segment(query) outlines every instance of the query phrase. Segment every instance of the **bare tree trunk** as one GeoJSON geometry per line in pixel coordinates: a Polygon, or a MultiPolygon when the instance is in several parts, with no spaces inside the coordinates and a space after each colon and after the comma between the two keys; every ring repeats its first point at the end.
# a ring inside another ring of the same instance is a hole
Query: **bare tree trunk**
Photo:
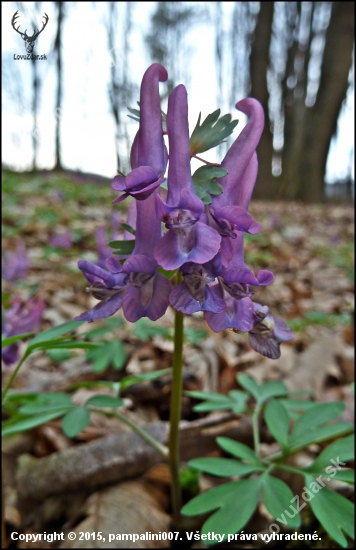
{"type": "Polygon", "coordinates": [[[37,141],[37,124],[38,102],[38,97],[39,81],[36,61],[33,59],[31,59],[32,73],[32,109],[33,119],[32,142],[33,155],[32,162],[32,169],[36,171],[37,165],[37,150],[38,146],[37,141]]]}
{"type": "Polygon", "coordinates": [[[261,2],[257,23],[255,30],[255,35],[252,45],[250,65],[251,69],[251,96],[259,100],[264,109],[265,115],[265,125],[257,151],[259,166],[258,176],[254,192],[254,198],[268,198],[274,196],[276,184],[272,177],[272,169],[273,144],[268,111],[268,99],[269,97],[267,85],[267,69],[269,65],[269,52],[272,30],[272,25],[274,6],[274,2],[261,2]]]}
{"type": "Polygon", "coordinates": [[[305,126],[302,158],[299,163],[299,183],[298,192],[295,198],[308,202],[312,202],[324,200],[325,175],[326,163],[331,140],[336,131],[339,114],[348,89],[348,77],[352,61],[352,55],[354,44],[354,2],[333,2],[330,24],[327,33],[319,90],[316,102],[308,114],[305,126]]]}
{"type": "Polygon", "coordinates": [[[61,150],[60,127],[61,129],[61,114],[62,92],[62,50],[62,33],[64,14],[64,2],[56,1],[57,13],[57,31],[54,48],[57,56],[57,62],[56,66],[57,70],[57,81],[56,104],[56,117],[57,121],[55,135],[55,169],[58,170],[62,169],[61,150]]]}

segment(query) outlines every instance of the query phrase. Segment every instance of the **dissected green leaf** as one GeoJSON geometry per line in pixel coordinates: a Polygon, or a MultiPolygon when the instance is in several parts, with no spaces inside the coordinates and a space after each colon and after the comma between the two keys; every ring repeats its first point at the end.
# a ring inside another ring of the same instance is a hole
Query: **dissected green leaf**
{"type": "Polygon", "coordinates": [[[207,400],[194,406],[193,410],[197,412],[208,412],[216,410],[230,410],[236,414],[243,412],[246,408],[246,402],[249,395],[238,390],[231,390],[228,396],[214,392],[198,391],[188,391],[184,393],[189,396],[198,399],[204,399],[207,400]]]}
{"type": "Polygon", "coordinates": [[[195,191],[197,196],[201,199],[204,204],[209,204],[213,201],[211,195],[220,195],[223,191],[223,187],[215,179],[224,177],[227,173],[227,171],[221,168],[211,165],[205,165],[198,168],[195,172],[192,177],[195,191]]]}
{"type": "Polygon", "coordinates": [[[252,378],[248,376],[243,374],[239,374],[237,377],[237,380],[240,385],[254,397],[256,401],[258,400],[260,393],[260,387],[252,378]]]}
{"type": "MultiPolygon", "coordinates": [[[[235,533],[241,530],[249,521],[256,509],[259,499],[261,487],[260,477],[252,479],[243,479],[237,482],[234,488],[225,495],[222,499],[222,504],[219,510],[209,517],[201,529],[201,534],[216,533],[224,536],[223,541],[227,539],[229,533],[235,533]]],[[[205,541],[209,544],[215,544],[215,541],[205,541]]]]}
{"type": "Polygon", "coordinates": [[[283,406],[285,408],[290,419],[294,420],[298,419],[301,413],[307,410],[315,405],[315,402],[299,399],[291,399],[287,398],[287,399],[282,398],[278,400],[283,406]]]}
{"type": "Polygon", "coordinates": [[[116,408],[122,406],[124,403],[122,399],[116,397],[104,395],[97,395],[90,398],[86,401],[86,406],[105,407],[116,408]]]}
{"type": "Polygon", "coordinates": [[[322,451],[313,463],[304,469],[304,471],[315,474],[323,474],[326,467],[330,466],[332,460],[336,461],[347,462],[354,459],[354,434],[351,435],[333,442],[322,451]]]}
{"type": "Polygon", "coordinates": [[[68,408],[63,408],[37,415],[28,417],[18,416],[12,417],[10,420],[3,423],[2,436],[5,437],[23,432],[32,429],[45,423],[60,417],[68,411],[68,408]]]}
{"type": "Polygon", "coordinates": [[[239,476],[244,476],[262,469],[257,466],[245,463],[232,459],[207,457],[205,458],[199,458],[189,461],[189,466],[195,468],[211,475],[222,477],[239,476]]]}
{"type": "Polygon", "coordinates": [[[155,323],[146,319],[142,318],[134,324],[133,331],[136,337],[143,341],[148,341],[151,337],[156,335],[160,335],[166,338],[170,337],[171,334],[169,329],[165,327],[159,326],[155,323]]]}
{"type": "Polygon", "coordinates": [[[70,438],[74,437],[80,433],[89,424],[90,420],[90,411],[85,407],[77,407],[65,415],[62,421],[62,429],[65,434],[70,438]]]}
{"type": "Polygon", "coordinates": [[[238,123],[238,120],[231,121],[231,115],[227,114],[219,118],[220,113],[220,109],[218,109],[207,116],[204,121],[200,124],[201,120],[201,112],[199,115],[198,120],[190,139],[190,152],[191,156],[195,156],[197,154],[208,150],[220,144],[231,134],[238,123]]]}
{"type": "Polygon", "coordinates": [[[251,464],[264,468],[264,465],[259,461],[254,452],[254,451],[242,443],[233,440],[229,438],[223,437],[219,437],[215,440],[223,450],[236,457],[246,460],[251,464]]]}
{"type": "Polygon", "coordinates": [[[316,403],[299,417],[292,430],[289,441],[289,446],[295,446],[303,444],[304,441],[308,441],[313,435],[313,431],[316,436],[318,429],[328,422],[335,419],[342,413],[346,406],[341,402],[334,402],[332,403],[316,403]]]}
{"type": "Polygon", "coordinates": [[[289,451],[294,452],[296,449],[304,447],[312,443],[321,443],[330,439],[334,439],[338,437],[345,436],[351,433],[354,429],[353,424],[348,422],[339,422],[337,423],[329,424],[299,435],[293,442],[290,446],[289,451]]]}
{"type": "Polygon", "coordinates": [[[146,373],[135,375],[131,375],[127,376],[121,380],[121,389],[123,390],[130,386],[135,384],[140,383],[151,380],[154,380],[160,377],[172,373],[172,368],[166,368],[168,369],[163,369],[146,373]]]}
{"type": "Polygon", "coordinates": [[[135,240],[133,239],[131,240],[112,241],[108,243],[108,246],[115,249],[115,253],[114,251],[113,254],[122,255],[129,255],[133,252],[135,245],[135,240]]]}
{"type": "Polygon", "coordinates": [[[293,493],[286,483],[274,476],[266,475],[263,478],[263,501],[267,509],[274,518],[292,527],[299,527],[301,522],[300,515],[297,506],[293,501],[294,496],[293,493]]]}
{"type": "Polygon", "coordinates": [[[86,356],[88,360],[93,362],[93,370],[96,372],[102,372],[112,364],[116,369],[121,369],[125,365],[126,359],[126,352],[124,346],[121,341],[117,340],[112,341],[103,343],[102,345],[98,345],[96,348],[89,351],[86,356]]]}
{"type": "Polygon", "coordinates": [[[287,413],[285,408],[280,404],[278,400],[272,399],[267,405],[265,411],[264,417],[267,425],[271,433],[279,444],[284,448],[286,448],[288,443],[288,434],[290,421],[287,413]]]}
{"type": "Polygon", "coordinates": [[[313,512],[316,517],[333,540],[334,540],[341,546],[346,548],[348,544],[345,534],[354,540],[354,506],[351,502],[341,495],[332,490],[327,487],[323,487],[310,476],[306,476],[306,486],[309,492],[308,499],[310,499],[310,505],[313,512]]]}

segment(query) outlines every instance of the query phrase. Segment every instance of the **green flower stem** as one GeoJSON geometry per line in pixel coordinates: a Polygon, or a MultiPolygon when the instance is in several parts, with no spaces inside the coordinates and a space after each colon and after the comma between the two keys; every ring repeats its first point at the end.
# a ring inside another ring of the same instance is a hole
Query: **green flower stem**
{"type": "MultiPolygon", "coordinates": [[[[179,475],[179,425],[181,417],[182,387],[182,369],[183,347],[183,333],[184,317],[183,313],[175,310],[174,348],[173,365],[173,374],[170,413],[169,457],[169,462],[171,477],[171,495],[174,527],[178,527],[180,520],[180,512],[182,501],[181,489],[179,475]]],[[[178,271],[176,284],[180,283],[182,279],[182,275],[178,271]]]]}
{"type": "Polygon", "coordinates": [[[109,413],[98,408],[90,407],[90,410],[104,414],[108,416],[113,416],[117,418],[125,424],[129,426],[135,433],[147,442],[161,454],[164,458],[168,458],[168,448],[153,437],[134,422],[130,419],[124,415],[117,411],[109,413]]]}
{"type": "Polygon", "coordinates": [[[12,373],[2,393],[2,401],[4,402],[6,396],[8,391],[9,390],[21,367],[25,360],[30,354],[30,353],[25,352],[24,356],[22,358],[12,373]]]}
{"type": "Polygon", "coordinates": [[[256,405],[256,407],[252,415],[253,438],[254,440],[254,448],[256,456],[259,458],[260,448],[260,443],[259,426],[259,422],[260,406],[256,405]]]}

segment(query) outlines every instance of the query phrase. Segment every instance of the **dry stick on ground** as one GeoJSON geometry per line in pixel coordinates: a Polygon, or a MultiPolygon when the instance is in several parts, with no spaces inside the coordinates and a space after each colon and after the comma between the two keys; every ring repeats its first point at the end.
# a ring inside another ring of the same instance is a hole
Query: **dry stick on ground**
{"type": "MultiPolygon", "coordinates": [[[[27,454],[19,458],[17,477],[17,485],[20,499],[30,499],[39,500],[57,494],[80,490],[90,490],[105,484],[117,482],[143,474],[149,468],[163,460],[159,453],[134,433],[128,432],[104,437],[84,445],[78,445],[39,459],[34,458],[27,454]]],[[[252,443],[252,431],[250,418],[237,419],[232,413],[222,413],[210,418],[205,418],[190,422],[182,421],[180,431],[181,458],[183,462],[194,458],[203,456],[217,448],[215,437],[224,435],[248,443],[252,443]]],[[[164,445],[168,438],[169,426],[167,422],[155,422],[143,428],[164,445]]]]}

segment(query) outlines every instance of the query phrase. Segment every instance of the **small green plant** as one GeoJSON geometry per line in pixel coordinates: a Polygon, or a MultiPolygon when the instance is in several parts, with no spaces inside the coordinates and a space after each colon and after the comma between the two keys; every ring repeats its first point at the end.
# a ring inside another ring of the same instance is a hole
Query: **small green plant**
{"type": "Polygon", "coordinates": [[[259,385],[251,377],[241,374],[236,378],[244,391],[232,390],[228,396],[210,392],[186,392],[190,397],[203,400],[193,408],[197,413],[218,410],[230,410],[235,413],[251,414],[254,439],[254,450],[241,443],[225,437],[216,438],[218,446],[233,458],[197,458],[188,463],[189,467],[217,477],[236,478],[194,497],[182,509],[182,515],[192,516],[214,512],[203,524],[201,534],[215,533],[222,537],[220,541],[233,539],[228,536],[241,531],[253,515],[261,498],[268,511],[277,523],[271,524],[270,533],[280,530],[279,524],[298,529],[301,523],[300,512],[309,501],[313,513],[330,536],[343,548],[348,544],[345,534],[354,538],[353,503],[327,486],[324,481],[337,480],[350,484],[354,483],[354,471],[343,466],[354,457],[354,447],[353,424],[346,422],[334,422],[346,407],[342,402],[319,403],[288,397],[288,390],[282,382],[272,381],[259,385]],[[312,444],[320,444],[331,440],[335,440],[322,451],[312,464],[304,468],[288,466],[286,458],[312,444]],[[260,457],[260,416],[262,416],[270,432],[280,446],[280,451],[265,458],[260,457]],[[305,485],[301,503],[299,496],[295,496],[287,484],[278,477],[278,472],[285,470],[304,477],[305,485]],[[255,404],[250,408],[251,397],[255,404]]]}

